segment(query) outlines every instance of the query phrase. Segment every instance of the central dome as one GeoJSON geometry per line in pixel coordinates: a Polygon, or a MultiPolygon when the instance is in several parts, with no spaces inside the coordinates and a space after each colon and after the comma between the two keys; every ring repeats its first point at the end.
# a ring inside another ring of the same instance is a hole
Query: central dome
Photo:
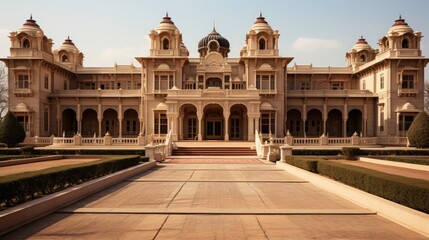
{"type": "Polygon", "coordinates": [[[228,40],[220,35],[218,32],[217,33],[214,27],[213,28],[212,32],[205,37],[200,40],[198,44],[198,50],[203,49],[201,48],[206,48],[208,47],[208,43],[212,40],[216,40],[219,44],[220,47],[223,48],[229,49],[230,45],[228,40]]]}

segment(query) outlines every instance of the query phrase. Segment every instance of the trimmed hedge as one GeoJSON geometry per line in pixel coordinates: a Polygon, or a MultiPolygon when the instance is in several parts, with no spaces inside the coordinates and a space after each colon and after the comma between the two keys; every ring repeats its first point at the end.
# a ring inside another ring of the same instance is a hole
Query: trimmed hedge
{"type": "Polygon", "coordinates": [[[60,150],[52,149],[36,149],[32,152],[37,155],[140,155],[144,156],[145,154],[145,150],[141,149],[58,149],[60,150]]]}
{"type": "Polygon", "coordinates": [[[2,208],[17,205],[44,195],[59,191],[72,186],[110,174],[114,172],[118,171],[137,165],[141,160],[140,156],[128,156],[114,157],[110,156],[98,161],[86,163],[71,165],[56,167],[32,172],[28,172],[5,176],[0,179],[0,205],[2,208]]]}
{"type": "Polygon", "coordinates": [[[429,150],[408,149],[406,150],[396,149],[385,150],[369,149],[365,150],[361,149],[359,153],[359,155],[369,155],[367,156],[376,155],[374,156],[383,155],[391,155],[410,156],[429,156],[429,150]]]}
{"type": "Polygon", "coordinates": [[[377,160],[378,159],[383,160],[399,162],[415,164],[424,165],[429,165],[429,157],[428,159],[424,159],[408,157],[399,157],[391,156],[388,156],[384,157],[378,157],[373,159],[377,160]]]}
{"type": "Polygon", "coordinates": [[[317,171],[322,175],[324,175],[351,186],[386,199],[414,209],[427,213],[429,213],[429,201],[427,201],[429,194],[429,186],[428,181],[389,174],[369,169],[340,163],[331,161],[317,161],[317,171]]]}
{"type": "Polygon", "coordinates": [[[425,111],[418,113],[408,130],[407,135],[410,145],[419,148],[428,148],[429,146],[429,116],[425,111]]]}
{"type": "Polygon", "coordinates": [[[341,150],[337,149],[293,149],[292,151],[292,155],[308,155],[325,156],[332,156],[341,154],[341,150]]]}
{"type": "Polygon", "coordinates": [[[342,153],[344,156],[346,160],[357,160],[357,156],[359,155],[360,149],[356,147],[343,147],[342,149],[342,153]]]}
{"type": "Polygon", "coordinates": [[[285,162],[299,168],[315,173],[318,173],[317,168],[317,163],[319,160],[313,158],[297,157],[287,157],[285,160],[285,162]]]}

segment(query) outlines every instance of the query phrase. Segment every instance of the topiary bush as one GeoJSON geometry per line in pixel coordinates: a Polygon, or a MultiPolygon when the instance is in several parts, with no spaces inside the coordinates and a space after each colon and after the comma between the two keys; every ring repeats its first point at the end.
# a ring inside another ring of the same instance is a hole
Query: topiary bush
{"type": "Polygon", "coordinates": [[[1,122],[0,125],[0,142],[5,144],[9,147],[12,147],[24,141],[26,136],[25,130],[19,122],[17,118],[9,111],[5,116],[1,122]]]}
{"type": "Polygon", "coordinates": [[[407,136],[411,146],[414,146],[418,148],[428,148],[429,146],[429,115],[424,112],[421,112],[416,116],[409,129],[407,133],[407,136]]]}
{"type": "Polygon", "coordinates": [[[346,160],[356,160],[359,153],[360,149],[355,147],[343,147],[342,150],[343,155],[344,155],[346,160]]]}

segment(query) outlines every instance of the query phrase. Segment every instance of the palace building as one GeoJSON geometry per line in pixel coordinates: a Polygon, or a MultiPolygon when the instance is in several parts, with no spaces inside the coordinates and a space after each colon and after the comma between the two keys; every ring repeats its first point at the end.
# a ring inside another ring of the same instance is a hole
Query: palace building
{"type": "Polygon", "coordinates": [[[182,41],[183,35],[168,15],[149,33],[151,44],[149,56],[136,57],[141,66],[125,65],[115,65],[111,67],[85,67],[83,54],[69,37],[57,49],[53,49],[53,40],[47,37],[31,16],[18,31],[10,33],[11,46],[10,56],[0,59],[7,64],[9,72],[9,108],[24,126],[28,137],[59,136],[72,136],[76,134],[88,137],[101,137],[108,133],[113,137],[120,138],[143,136],[161,137],[171,131],[173,141],[233,140],[254,141],[256,132],[266,136],[284,137],[288,133],[295,137],[349,137],[356,133],[363,137],[404,136],[417,113],[423,110],[424,69],[429,60],[422,55],[420,43],[423,34],[415,31],[400,16],[378,42],[379,48],[373,49],[362,36],[345,55],[348,64],[343,67],[314,67],[310,65],[294,65],[290,63],[293,58],[279,56],[280,32],[272,28],[262,14],[257,18],[244,37],[245,43],[238,58],[229,58],[230,42],[214,28],[198,42],[199,57],[190,59],[188,50],[182,41]]]}

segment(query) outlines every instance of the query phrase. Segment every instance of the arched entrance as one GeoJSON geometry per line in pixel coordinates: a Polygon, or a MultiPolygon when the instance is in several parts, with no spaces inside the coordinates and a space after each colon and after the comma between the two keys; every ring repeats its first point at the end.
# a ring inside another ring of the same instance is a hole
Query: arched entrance
{"type": "Polygon", "coordinates": [[[224,122],[223,109],[220,105],[216,104],[208,104],[204,109],[204,115],[203,119],[204,123],[204,139],[209,140],[223,140],[224,138],[224,122]]]}
{"type": "Polygon", "coordinates": [[[89,137],[92,136],[98,132],[98,126],[97,113],[95,110],[91,109],[86,109],[82,114],[82,131],[81,135],[85,137],[89,137]]]}
{"type": "Polygon", "coordinates": [[[322,123],[323,125],[322,115],[321,111],[317,109],[311,109],[307,114],[307,119],[305,123],[305,128],[306,136],[309,137],[320,137],[322,134],[322,128],[323,130],[322,123]]]}
{"type": "Polygon", "coordinates": [[[241,104],[236,104],[231,107],[230,111],[229,124],[229,139],[232,140],[247,140],[248,132],[247,134],[248,126],[248,122],[247,109],[245,105],[241,104]]]}
{"type": "Polygon", "coordinates": [[[362,133],[362,113],[361,111],[357,109],[352,109],[348,114],[347,125],[346,123],[347,129],[347,135],[348,137],[352,136],[355,132],[358,134],[362,133]]]}
{"type": "Polygon", "coordinates": [[[70,109],[67,109],[63,111],[62,116],[62,126],[63,134],[67,137],[69,137],[74,136],[77,131],[77,126],[76,113],[74,110],[70,109]]]}
{"type": "Polygon", "coordinates": [[[138,115],[137,111],[133,109],[129,109],[124,112],[124,119],[122,124],[123,134],[126,137],[134,137],[138,135],[140,131],[140,129],[138,115]]]}
{"type": "Polygon", "coordinates": [[[342,119],[342,114],[340,110],[336,109],[331,109],[328,114],[327,125],[327,135],[330,137],[342,137],[343,128],[342,119]]]}
{"type": "Polygon", "coordinates": [[[292,136],[298,137],[302,137],[303,136],[303,132],[301,126],[302,120],[300,111],[296,109],[292,109],[287,112],[287,119],[286,128],[292,136]]]}
{"type": "Polygon", "coordinates": [[[183,119],[182,121],[181,138],[184,140],[197,140],[198,132],[198,125],[197,110],[195,106],[191,104],[186,104],[182,106],[181,105],[180,111],[179,109],[181,119],[183,119]]]}
{"type": "Polygon", "coordinates": [[[118,133],[118,126],[119,128],[118,119],[118,115],[116,111],[116,110],[110,108],[106,110],[105,110],[103,114],[102,127],[102,134],[104,135],[108,132],[113,137],[117,137],[118,133]]]}

